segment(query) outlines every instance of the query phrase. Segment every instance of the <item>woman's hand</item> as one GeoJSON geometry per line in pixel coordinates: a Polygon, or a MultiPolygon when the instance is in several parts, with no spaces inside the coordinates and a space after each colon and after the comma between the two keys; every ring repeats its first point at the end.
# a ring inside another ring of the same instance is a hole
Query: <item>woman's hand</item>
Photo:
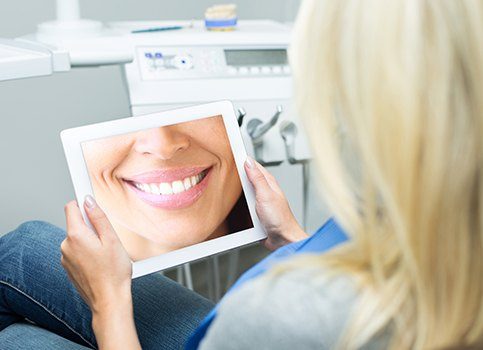
{"type": "Polygon", "coordinates": [[[248,177],[255,189],[256,201],[256,212],[268,236],[265,242],[265,246],[270,250],[274,250],[282,246],[308,237],[296,220],[290,208],[287,200],[274,177],[258,163],[249,157],[245,164],[245,169],[248,177]]]}
{"type": "Polygon", "coordinates": [[[62,259],[62,264],[81,295],[94,313],[110,308],[112,303],[116,303],[115,298],[130,296],[132,267],[131,261],[107,218],[101,209],[96,204],[93,198],[89,196],[84,204],[85,209],[89,219],[96,232],[89,228],[84,221],[76,202],[69,202],[65,207],[67,226],[67,238],[61,243],[62,259]]]}
{"type": "Polygon", "coordinates": [[[65,207],[65,212],[67,224],[67,238],[63,241],[61,246],[62,256],[61,261],[74,285],[91,309],[93,316],[93,327],[99,347],[103,349],[129,348],[131,349],[140,348],[134,325],[131,290],[132,265],[128,255],[111,225],[104,213],[91,196],[87,196],[84,205],[87,215],[95,231],[89,228],[84,221],[76,202],[69,202],[65,207]]]}

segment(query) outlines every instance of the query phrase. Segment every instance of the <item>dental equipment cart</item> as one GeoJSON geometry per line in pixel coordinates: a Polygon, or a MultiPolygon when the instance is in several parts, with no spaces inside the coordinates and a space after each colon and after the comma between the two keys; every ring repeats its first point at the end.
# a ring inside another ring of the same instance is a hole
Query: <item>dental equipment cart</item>
{"type": "Polygon", "coordinates": [[[226,99],[232,100],[238,111],[239,124],[248,152],[261,163],[269,167],[285,192],[295,215],[302,224],[304,217],[305,185],[307,181],[303,165],[310,157],[303,133],[295,115],[292,100],[291,73],[287,58],[287,52],[290,36],[290,28],[283,24],[266,20],[240,21],[236,30],[229,32],[207,32],[202,21],[136,22],[113,22],[109,26],[130,41],[134,54],[134,62],[124,65],[124,74],[129,96],[132,115],[137,115],[205,102],[226,99]],[[183,26],[181,30],[151,32],[139,34],[131,32],[140,28],[183,26]]]}

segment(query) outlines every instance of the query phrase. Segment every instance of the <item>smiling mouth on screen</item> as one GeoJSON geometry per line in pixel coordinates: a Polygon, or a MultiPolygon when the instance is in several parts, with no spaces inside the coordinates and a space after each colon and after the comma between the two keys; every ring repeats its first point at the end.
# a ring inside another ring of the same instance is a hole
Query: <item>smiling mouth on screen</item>
{"type": "Polygon", "coordinates": [[[198,200],[207,188],[212,168],[201,167],[191,168],[164,169],[151,171],[123,179],[128,186],[135,194],[139,198],[148,204],[155,207],[163,209],[180,209],[188,207],[198,200]]]}

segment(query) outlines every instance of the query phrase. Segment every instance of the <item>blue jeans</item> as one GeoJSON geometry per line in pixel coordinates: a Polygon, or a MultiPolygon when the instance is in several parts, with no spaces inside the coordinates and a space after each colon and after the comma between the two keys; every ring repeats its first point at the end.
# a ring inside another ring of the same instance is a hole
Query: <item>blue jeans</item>
{"type": "MultiPolygon", "coordinates": [[[[15,230],[0,238],[0,343],[2,349],[74,349],[97,348],[96,342],[91,326],[91,312],[69,280],[60,262],[60,245],[65,236],[65,231],[47,223],[35,221],[23,224],[15,230]]],[[[135,323],[143,349],[180,349],[208,312],[214,306],[212,302],[158,273],[134,279],[132,287],[135,323]]]]}

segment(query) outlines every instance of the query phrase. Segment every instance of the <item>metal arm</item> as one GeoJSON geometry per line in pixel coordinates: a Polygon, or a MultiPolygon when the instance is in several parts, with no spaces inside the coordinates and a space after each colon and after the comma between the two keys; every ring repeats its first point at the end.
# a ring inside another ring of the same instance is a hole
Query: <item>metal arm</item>
{"type": "Polygon", "coordinates": [[[259,119],[253,119],[248,122],[247,127],[247,131],[252,141],[254,149],[255,157],[261,164],[267,165],[268,163],[264,162],[262,157],[263,143],[263,137],[277,122],[284,108],[280,105],[277,105],[275,114],[270,118],[270,120],[264,123],[259,119]]]}
{"type": "Polygon", "coordinates": [[[293,122],[285,121],[280,125],[280,135],[284,141],[287,159],[291,165],[297,162],[295,158],[295,139],[298,131],[296,126],[293,122]]]}
{"type": "Polygon", "coordinates": [[[239,127],[241,127],[243,123],[244,117],[246,116],[246,112],[244,108],[242,107],[241,107],[237,109],[237,115],[238,113],[237,119],[239,127]]]}
{"type": "Polygon", "coordinates": [[[277,105],[277,109],[276,112],[268,122],[264,123],[259,119],[251,119],[247,126],[247,131],[251,138],[254,145],[257,145],[263,142],[262,141],[263,135],[267,133],[277,122],[280,116],[283,111],[283,107],[281,105],[277,105]]]}

